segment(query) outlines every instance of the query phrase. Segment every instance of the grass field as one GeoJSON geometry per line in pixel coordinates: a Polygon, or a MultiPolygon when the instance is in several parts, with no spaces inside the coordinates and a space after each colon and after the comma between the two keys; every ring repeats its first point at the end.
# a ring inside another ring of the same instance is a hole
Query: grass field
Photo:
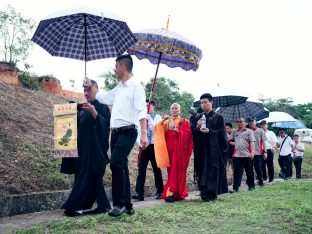
{"type": "MultiPolygon", "coordinates": [[[[308,143],[305,143],[305,149],[303,161],[302,166],[302,177],[305,178],[312,178],[312,144],[308,143]]],[[[276,151],[275,150],[274,161],[275,176],[276,178],[278,177],[278,173],[280,170],[280,168],[278,164],[278,152],[276,151]]],[[[296,176],[295,168],[293,164],[293,178],[297,177],[296,176]]]]}
{"type": "Polygon", "coordinates": [[[302,174],[304,178],[312,178],[312,144],[306,143],[305,144],[305,149],[303,161],[302,168],[302,174]]]}
{"type": "Polygon", "coordinates": [[[124,215],[118,218],[113,218],[107,215],[87,216],[77,219],[69,218],[65,218],[60,222],[47,224],[43,226],[21,230],[15,233],[231,233],[311,233],[312,227],[312,205],[311,201],[312,187],[312,179],[303,179],[299,180],[283,181],[277,184],[258,189],[252,192],[243,192],[232,194],[226,194],[219,197],[217,201],[205,203],[199,200],[185,201],[179,202],[172,204],[137,210],[135,215],[131,216],[124,215]]]}

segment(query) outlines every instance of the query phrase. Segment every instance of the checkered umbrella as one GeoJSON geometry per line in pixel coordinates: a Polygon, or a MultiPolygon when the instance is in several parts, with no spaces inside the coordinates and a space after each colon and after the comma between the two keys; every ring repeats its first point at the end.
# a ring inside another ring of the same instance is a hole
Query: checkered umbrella
{"type": "Polygon", "coordinates": [[[266,112],[267,112],[264,108],[263,104],[260,102],[246,101],[244,103],[227,107],[221,107],[216,110],[216,112],[220,113],[223,117],[226,122],[230,122],[235,121],[240,118],[242,117],[246,119],[249,117],[254,117],[266,112]]]}
{"type": "Polygon", "coordinates": [[[53,56],[65,57],[85,61],[85,76],[86,74],[86,62],[99,59],[115,57],[122,55],[126,50],[137,41],[126,23],[113,13],[96,10],[84,7],[69,10],[56,12],[49,16],[45,19],[41,20],[32,38],[32,40],[53,56]]]}
{"type": "Polygon", "coordinates": [[[269,115],[270,111],[266,108],[264,108],[264,111],[259,114],[255,116],[256,120],[259,121],[263,120],[265,118],[269,117],[269,115]]]}
{"type": "MultiPolygon", "coordinates": [[[[212,108],[225,107],[229,107],[234,105],[238,105],[244,103],[248,98],[248,97],[232,95],[226,95],[222,96],[213,96],[213,100],[212,98],[213,104],[212,108]]],[[[200,101],[198,100],[193,103],[193,107],[197,108],[200,107],[200,101]]]]}

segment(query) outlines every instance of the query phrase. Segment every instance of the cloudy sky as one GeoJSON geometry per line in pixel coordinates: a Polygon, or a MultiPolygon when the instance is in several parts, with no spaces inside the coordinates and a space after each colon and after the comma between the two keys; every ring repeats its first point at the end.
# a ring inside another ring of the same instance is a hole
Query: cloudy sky
{"type": "MultiPolygon", "coordinates": [[[[182,35],[192,41],[204,52],[199,68],[196,72],[191,71],[187,72],[179,68],[171,69],[162,64],[159,69],[159,75],[176,80],[179,84],[181,90],[191,92],[197,100],[203,92],[214,92],[219,89],[240,93],[256,98],[261,97],[274,99],[292,97],[296,104],[312,102],[312,1],[308,0],[208,0],[204,1],[200,0],[189,1],[183,0],[159,0],[155,1],[143,0],[121,1],[99,0],[48,0],[44,1],[30,0],[1,0],[0,9],[4,11],[9,3],[25,17],[33,18],[37,23],[48,15],[58,10],[84,6],[110,11],[116,14],[126,21],[133,32],[148,28],[164,28],[169,14],[171,15],[169,29],[182,35]]],[[[83,78],[84,70],[84,62],[63,58],[53,57],[35,44],[29,55],[28,62],[33,65],[32,71],[39,75],[52,74],[61,80],[63,87],[69,87],[68,79],[76,79],[78,91],[83,78]]],[[[157,66],[151,64],[146,60],[134,60],[134,73],[136,78],[145,81],[154,75],[157,66]]],[[[96,79],[98,75],[105,72],[114,66],[114,59],[101,60],[89,62],[87,68],[89,76],[96,79]]]]}

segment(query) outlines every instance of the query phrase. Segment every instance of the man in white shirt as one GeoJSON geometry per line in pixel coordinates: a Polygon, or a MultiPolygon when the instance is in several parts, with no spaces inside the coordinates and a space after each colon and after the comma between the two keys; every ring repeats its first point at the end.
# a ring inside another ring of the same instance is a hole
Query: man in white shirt
{"type": "Polygon", "coordinates": [[[268,129],[268,123],[264,120],[259,124],[261,124],[261,128],[264,130],[266,137],[266,142],[265,140],[267,152],[267,159],[264,161],[263,166],[263,180],[267,180],[267,175],[266,168],[267,166],[269,182],[273,182],[274,178],[274,165],[273,161],[274,157],[274,150],[276,146],[277,138],[274,132],[269,130],[268,129]]]}
{"type": "MultiPolygon", "coordinates": [[[[304,151],[305,150],[304,145],[299,139],[299,135],[298,134],[294,134],[293,139],[294,142],[292,156],[292,161],[295,167],[296,171],[296,178],[299,179],[301,178],[301,167],[303,159],[304,151]]],[[[292,165],[291,167],[291,176],[292,174],[292,165]]]]}
{"type": "MultiPolygon", "coordinates": [[[[161,196],[164,189],[162,176],[161,169],[157,167],[155,156],[154,145],[154,130],[155,126],[158,122],[162,121],[162,117],[158,114],[156,114],[155,109],[156,105],[154,101],[150,101],[150,112],[147,117],[148,121],[148,139],[149,145],[145,150],[141,150],[138,165],[139,169],[138,170],[138,176],[136,182],[136,189],[137,194],[131,197],[140,201],[144,201],[144,187],[146,176],[146,171],[149,160],[150,161],[153,169],[155,184],[157,190],[156,195],[156,199],[161,199],[161,196]]],[[[148,107],[149,102],[147,99],[146,103],[148,107]]]]}
{"type": "Polygon", "coordinates": [[[282,129],[279,129],[279,136],[277,140],[277,145],[279,148],[279,157],[278,161],[281,169],[280,177],[285,178],[283,179],[288,180],[290,177],[291,156],[291,154],[292,150],[293,152],[293,142],[291,138],[291,137],[286,134],[286,130],[284,128],[280,128],[282,129]]]}
{"type": "Polygon", "coordinates": [[[119,216],[125,212],[130,215],[134,213],[133,206],[131,202],[130,182],[128,164],[128,157],[136,141],[138,134],[138,128],[141,131],[140,138],[142,149],[146,149],[148,144],[146,125],[146,115],[147,111],[145,102],[146,98],[144,89],[138,80],[134,78],[132,73],[133,63],[132,59],[130,55],[122,55],[116,59],[115,72],[117,78],[120,82],[114,89],[105,94],[97,92],[96,99],[101,102],[108,105],[112,105],[111,122],[110,124],[112,133],[111,138],[111,155],[110,166],[112,173],[112,192],[113,208],[108,214],[111,216],[119,216]]]}

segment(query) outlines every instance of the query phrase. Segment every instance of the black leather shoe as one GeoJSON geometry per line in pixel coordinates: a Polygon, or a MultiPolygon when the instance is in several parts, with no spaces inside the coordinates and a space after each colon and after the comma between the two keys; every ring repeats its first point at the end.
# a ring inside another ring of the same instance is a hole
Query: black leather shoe
{"type": "Polygon", "coordinates": [[[170,196],[169,196],[164,199],[166,202],[171,203],[175,202],[175,200],[174,195],[170,196]]]}
{"type": "Polygon", "coordinates": [[[65,209],[64,214],[69,217],[75,217],[80,216],[83,214],[76,211],[70,211],[66,210],[65,209]]]}
{"type": "Polygon", "coordinates": [[[156,195],[155,199],[157,199],[157,200],[162,198],[162,193],[156,193],[156,195]]]}
{"type": "Polygon", "coordinates": [[[206,196],[201,196],[201,199],[206,202],[209,202],[211,200],[206,196]]]}
{"type": "Polygon", "coordinates": [[[135,210],[132,208],[130,209],[126,209],[125,213],[128,215],[132,215],[135,214],[135,210]]]}
{"type": "Polygon", "coordinates": [[[108,211],[102,211],[97,208],[95,208],[95,209],[87,211],[84,211],[83,214],[91,215],[102,214],[106,213],[108,211]]]}
{"type": "Polygon", "coordinates": [[[137,200],[140,201],[144,201],[144,196],[139,194],[135,194],[137,195],[133,195],[132,198],[137,200]]]}
{"type": "Polygon", "coordinates": [[[126,208],[124,207],[120,208],[116,206],[109,212],[108,211],[108,215],[111,216],[116,217],[122,215],[124,212],[125,214],[126,208]]]}
{"type": "Polygon", "coordinates": [[[250,188],[249,186],[248,191],[252,191],[256,189],[255,188],[254,186],[251,187],[250,188]]]}

